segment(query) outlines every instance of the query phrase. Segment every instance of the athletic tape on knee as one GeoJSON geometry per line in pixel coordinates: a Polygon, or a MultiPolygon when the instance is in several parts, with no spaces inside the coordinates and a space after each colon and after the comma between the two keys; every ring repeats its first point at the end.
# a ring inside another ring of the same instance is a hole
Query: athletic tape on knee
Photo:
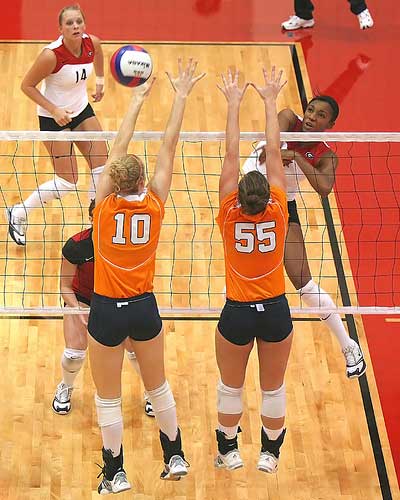
{"type": "MultiPolygon", "coordinates": [[[[305,286],[298,290],[300,294],[301,298],[307,306],[311,307],[332,308],[336,307],[334,303],[329,294],[322,289],[311,279],[305,286]]],[[[321,319],[326,319],[331,313],[319,315],[321,319]]]]}
{"type": "Polygon", "coordinates": [[[262,404],[261,415],[270,418],[280,418],[285,416],[286,410],[286,395],[285,384],[282,384],[282,386],[275,390],[271,391],[262,391],[262,404]]]}
{"type": "Polygon", "coordinates": [[[114,425],[122,422],[121,398],[109,399],[104,399],[99,397],[96,392],[95,397],[95,401],[97,413],[98,424],[100,427],[104,427],[114,425]]]}
{"type": "Polygon", "coordinates": [[[79,371],[83,364],[86,356],[86,350],[81,350],[69,348],[65,348],[61,358],[61,362],[62,366],[67,372],[72,373],[79,371]]]}
{"type": "Polygon", "coordinates": [[[173,394],[167,380],[161,386],[153,390],[147,392],[149,398],[152,404],[154,412],[163,412],[175,407],[176,405],[173,394]]]}
{"type": "Polygon", "coordinates": [[[219,379],[217,386],[217,408],[219,413],[228,414],[241,414],[243,410],[242,397],[243,387],[238,388],[234,388],[227,386],[219,379]]]}

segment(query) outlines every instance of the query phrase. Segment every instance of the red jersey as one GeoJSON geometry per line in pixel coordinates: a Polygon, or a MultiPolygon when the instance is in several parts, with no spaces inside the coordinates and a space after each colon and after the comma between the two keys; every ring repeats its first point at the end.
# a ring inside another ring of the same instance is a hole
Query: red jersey
{"type": "Polygon", "coordinates": [[[63,247],[62,254],[65,259],[71,263],[76,265],[77,269],[72,284],[73,291],[77,294],[85,298],[90,302],[93,293],[94,281],[94,253],[92,237],[92,228],[80,232],[69,238],[63,247]]]}
{"type": "Polygon", "coordinates": [[[285,284],[283,263],[286,233],[288,225],[288,214],[286,194],[280,188],[271,186],[270,199],[263,211],[252,216],[244,213],[238,200],[238,191],[231,193],[223,200],[216,220],[219,226],[224,244],[226,283],[226,295],[231,300],[243,302],[251,302],[275,297],[285,293],[285,284]]]}
{"type": "MultiPolygon", "coordinates": [[[[315,167],[321,156],[332,150],[326,142],[315,142],[311,143],[303,142],[287,142],[287,150],[293,150],[299,153],[307,159],[307,161],[315,167]]],[[[290,132],[302,132],[302,119],[297,116],[296,123],[294,127],[290,132]]]]}

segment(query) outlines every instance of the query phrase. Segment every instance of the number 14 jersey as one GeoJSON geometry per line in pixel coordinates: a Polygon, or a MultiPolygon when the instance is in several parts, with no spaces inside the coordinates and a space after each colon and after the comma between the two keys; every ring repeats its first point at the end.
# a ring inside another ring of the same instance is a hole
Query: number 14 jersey
{"type": "MultiPolygon", "coordinates": [[[[56,65],[52,73],[45,78],[42,85],[41,91],[46,98],[55,105],[60,108],[72,111],[71,118],[77,116],[84,110],[88,103],[87,88],[87,81],[93,70],[93,63],[95,52],[93,42],[89,35],[83,33],[82,38],[81,54],[78,58],[68,50],[63,42],[63,37],[61,36],[55,41],[43,48],[43,50],[52,50],[56,57],[56,65]]],[[[38,116],[53,117],[48,111],[40,106],[37,106],[37,112],[38,116]]]]}
{"type": "Polygon", "coordinates": [[[287,201],[285,192],[279,188],[271,186],[270,199],[263,212],[253,215],[249,215],[244,213],[238,200],[238,192],[236,191],[230,194],[222,201],[219,213],[216,220],[220,229],[224,246],[226,282],[226,296],[231,300],[243,302],[251,302],[275,297],[285,293],[284,269],[283,268],[285,240],[287,231],[288,221],[287,201]]]}
{"type": "Polygon", "coordinates": [[[94,291],[98,294],[112,298],[124,298],[133,297],[153,290],[153,281],[155,269],[155,260],[164,211],[164,206],[161,200],[151,191],[146,191],[139,195],[132,195],[125,197],[113,194],[106,197],[93,211],[93,239],[95,262],[94,291]]]}

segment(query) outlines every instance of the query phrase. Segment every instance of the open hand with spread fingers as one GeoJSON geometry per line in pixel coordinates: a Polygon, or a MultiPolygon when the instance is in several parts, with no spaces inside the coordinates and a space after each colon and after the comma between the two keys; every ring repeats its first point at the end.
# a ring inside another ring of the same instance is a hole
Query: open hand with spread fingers
{"type": "Polygon", "coordinates": [[[283,69],[282,68],[276,76],[276,67],[273,65],[269,76],[267,70],[263,67],[264,81],[265,82],[264,86],[258,86],[252,82],[251,84],[255,89],[263,100],[272,99],[276,100],[280,92],[287,82],[287,80],[282,82],[283,69]]]}
{"type": "Polygon", "coordinates": [[[168,72],[166,72],[167,75],[175,92],[182,97],[187,97],[191,91],[194,85],[206,75],[206,73],[202,73],[195,77],[194,74],[196,70],[198,62],[193,60],[191,57],[186,67],[184,68],[182,63],[182,59],[180,57],[178,60],[178,76],[174,77],[168,72]]]}
{"type": "Polygon", "coordinates": [[[246,83],[241,89],[238,84],[239,74],[239,70],[235,71],[234,76],[229,68],[227,74],[227,75],[221,74],[222,82],[222,86],[217,84],[217,86],[221,91],[224,95],[229,103],[235,103],[240,104],[241,101],[246,90],[250,83],[246,83]]]}

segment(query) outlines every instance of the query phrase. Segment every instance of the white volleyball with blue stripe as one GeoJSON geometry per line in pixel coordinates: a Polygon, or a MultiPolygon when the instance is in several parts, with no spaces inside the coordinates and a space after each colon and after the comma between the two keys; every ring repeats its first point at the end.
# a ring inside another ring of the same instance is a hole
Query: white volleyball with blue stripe
{"type": "Polygon", "coordinates": [[[141,85],[146,82],[151,75],[153,67],[151,56],[143,47],[136,45],[125,45],[117,50],[113,55],[110,62],[111,72],[116,81],[125,86],[134,87],[141,85]]]}

